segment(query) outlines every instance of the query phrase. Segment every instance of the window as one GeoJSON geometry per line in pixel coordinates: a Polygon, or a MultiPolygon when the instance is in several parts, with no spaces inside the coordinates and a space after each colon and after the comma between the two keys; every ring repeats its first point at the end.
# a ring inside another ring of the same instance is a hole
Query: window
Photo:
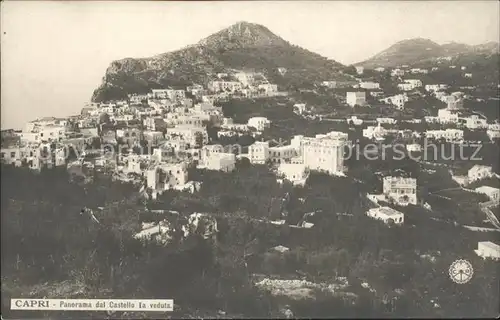
{"type": "Polygon", "coordinates": [[[14,158],[16,156],[16,152],[11,152],[10,155],[11,158],[14,158]]]}
{"type": "Polygon", "coordinates": [[[5,157],[5,153],[3,151],[1,154],[1,158],[4,158],[5,157]]]}

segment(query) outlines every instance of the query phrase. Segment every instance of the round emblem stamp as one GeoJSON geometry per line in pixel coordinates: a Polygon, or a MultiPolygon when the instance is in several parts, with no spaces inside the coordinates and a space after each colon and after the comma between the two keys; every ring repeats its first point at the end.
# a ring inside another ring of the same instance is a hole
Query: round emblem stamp
{"type": "Polygon", "coordinates": [[[473,275],[473,269],[471,263],[466,260],[460,259],[455,261],[450,265],[449,270],[449,274],[452,281],[459,284],[464,284],[470,281],[473,275]]]}

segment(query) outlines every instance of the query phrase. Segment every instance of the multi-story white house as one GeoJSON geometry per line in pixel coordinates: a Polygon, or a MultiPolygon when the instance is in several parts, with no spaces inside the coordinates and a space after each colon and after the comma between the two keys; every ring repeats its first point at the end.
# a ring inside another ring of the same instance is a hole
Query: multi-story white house
{"type": "Polygon", "coordinates": [[[159,164],[157,163],[151,164],[147,171],[146,176],[147,187],[153,190],[158,191],[162,191],[171,189],[177,186],[185,185],[188,181],[188,174],[187,167],[185,163],[179,162],[181,163],[163,163],[159,164]]]}
{"type": "Polygon", "coordinates": [[[328,174],[339,175],[343,175],[346,169],[344,166],[344,152],[348,142],[348,136],[346,133],[333,131],[326,134],[319,134],[314,137],[295,136],[290,144],[300,150],[299,155],[302,159],[304,165],[311,170],[317,170],[327,172],[328,174]]]}
{"type": "Polygon", "coordinates": [[[364,106],[367,104],[366,101],[366,93],[364,92],[347,92],[346,95],[346,102],[348,105],[352,107],[357,106],[364,106]]]}
{"type": "Polygon", "coordinates": [[[488,259],[499,260],[500,258],[500,245],[497,244],[490,241],[480,241],[482,242],[478,242],[478,249],[474,250],[476,254],[484,259],[488,259]]]}
{"type": "Polygon", "coordinates": [[[348,142],[346,133],[338,132],[331,132],[327,134],[319,134],[314,137],[305,137],[300,135],[296,136],[291,140],[291,144],[286,146],[270,147],[268,142],[256,141],[253,145],[249,146],[248,156],[251,163],[255,163],[262,164],[269,160],[274,163],[280,164],[283,163],[300,163],[305,165],[307,169],[323,171],[332,174],[341,175],[345,173],[345,168],[343,164],[344,158],[344,149],[348,142]]]}
{"type": "Polygon", "coordinates": [[[248,120],[248,127],[252,127],[259,131],[263,131],[264,129],[269,127],[271,122],[266,118],[264,117],[253,117],[248,120]]]}
{"type": "Polygon", "coordinates": [[[169,128],[166,134],[167,140],[174,140],[177,138],[183,140],[189,144],[191,148],[200,147],[208,143],[208,135],[206,129],[202,127],[196,127],[180,125],[173,128],[169,128]]]}
{"type": "Polygon", "coordinates": [[[367,211],[367,216],[371,217],[378,220],[382,220],[385,224],[393,223],[397,225],[400,225],[404,223],[404,214],[396,210],[389,207],[386,207],[382,206],[380,207],[372,208],[367,211]]]}
{"type": "Polygon", "coordinates": [[[417,180],[413,178],[395,177],[391,176],[383,177],[383,192],[386,196],[389,199],[400,205],[404,206],[410,204],[417,205],[417,180]]]}
{"type": "Polygon", "coordinates": [[[249,159],[251,163],[262,164],[266,163],[266,162],[269,158],[269,142],[259,141],[255,141],[255,143],[249,146],[248,151],[248,153],[249,159]]]}
{"type": "Polygon", "coordinates": [[[233,171],[235,167],[236,159],[235,154],[231,153],[225,153],[221,145],[206,145],[201,149],[200,154],[200,161],[199,168],[205,168],[209,170],[214,170],[228,172],[233,171]]]}

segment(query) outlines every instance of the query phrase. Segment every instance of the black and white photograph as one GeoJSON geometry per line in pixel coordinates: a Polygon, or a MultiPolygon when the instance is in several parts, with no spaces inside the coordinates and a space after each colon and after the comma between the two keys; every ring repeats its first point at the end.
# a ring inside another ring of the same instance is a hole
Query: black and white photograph
{"type": "Polygon", "coordinates": [[[495,318],[500,317],[500,1],[20,1],[8,0],[0,2],[1,138],[1,319],[170,319],[495,318]]]}

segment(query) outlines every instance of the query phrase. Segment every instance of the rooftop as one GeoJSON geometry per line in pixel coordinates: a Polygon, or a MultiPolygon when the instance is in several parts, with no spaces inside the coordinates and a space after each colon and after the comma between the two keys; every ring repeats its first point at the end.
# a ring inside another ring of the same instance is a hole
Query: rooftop
{"type": "Polygon", "coordinates": [[[388,216],[394,216],[401,215],[402,213],[396,210],[389,207],[379,207],[378,209],[380,213],[384,214],[388,216]]]}
{"type": "Polygon", "coordinates": [[[478,245],[488,247],[488,248],[493,250],[500,251],[500,245],[497,244],[490,241],[481,241],[483,242],[478,242],[478,245]]]}

